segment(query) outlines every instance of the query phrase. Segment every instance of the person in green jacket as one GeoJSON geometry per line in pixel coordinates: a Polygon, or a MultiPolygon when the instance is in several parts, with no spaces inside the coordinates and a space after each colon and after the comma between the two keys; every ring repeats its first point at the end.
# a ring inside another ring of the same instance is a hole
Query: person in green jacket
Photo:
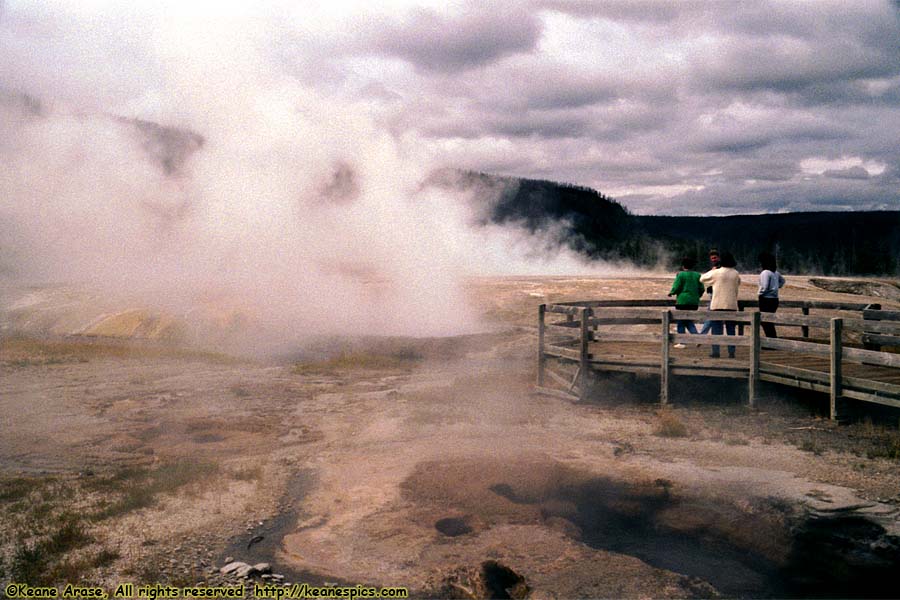
{"type": "MultiPolygon", "coordinates": [[[[700,282],[700,274],[693,270],[696,264],[696,260],[686,256],[682,261],[682,269],[677,275],[668,296],[676,296],[676,310],[698,310],[699,300],[705,290],[704,286],[700,282]]],[[[692,334],[698,334],[693,321],[683,320],[678,320],[676,329],[679,334],[683,334],[686,330],[692,334]]],[[[673,348],[685,348],[684,344],[678,343],[673,348]]]]}

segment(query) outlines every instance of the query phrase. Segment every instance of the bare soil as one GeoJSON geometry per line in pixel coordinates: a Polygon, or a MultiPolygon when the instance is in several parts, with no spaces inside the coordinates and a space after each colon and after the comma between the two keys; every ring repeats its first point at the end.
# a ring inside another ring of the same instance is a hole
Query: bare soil
{"type": "MultiPolygon", "coordinates": [[[[671,409],[659,411],[654,380],[612,376],[599,381],[589,402],[577,404],[533,393],[536,306],[543,302],[597,298],[665,297],[669,276],[620,279],[557,277],[492,278],[472,281],[469,292],[485,321],[484,334],[438,339],[348,339],[320,361],[250,360],[130,341],[8,335],[0,343],[0,477],[1,580],[56,584],[76,580],[110,586],[118,582],[215,583],[226,556],[251,563],[266,560],[290,581],[406,586],[416,595],[430,597],[615,597],[808,596],[828,590],[854,595],[880,596],[878,559],[895,566],[900,498],[900,459],[890,451],[898,442],[897,413],[863,410],[853,423],[835,424],[823,418],[827,399],[771,387],[753,412],[743,405],[740,386],[704,380],[685,382],[671,409]],[[869,584],[838,568],[845,558],[834,535],[875,557],[859,569],[869,584]],[[819,568],[799,558],[814,541],[819,551],[819,568]]],[[[784,298],[861,298],[817,289],[802,278],[791,278],[784,298]]],[[[749,278],[742,295],[754,295],[749,278]]]]}

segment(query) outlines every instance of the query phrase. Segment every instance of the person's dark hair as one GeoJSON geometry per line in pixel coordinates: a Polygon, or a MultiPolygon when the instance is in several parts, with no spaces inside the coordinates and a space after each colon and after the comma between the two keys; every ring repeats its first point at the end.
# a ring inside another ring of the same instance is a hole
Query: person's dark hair
{"type": "Polygon", "coordinates": [[[721,266],[727,268],[732,268],[736,267],[736,261],[733,255],[729,252],[726,252],[721,255],[721,266]]]}
{"type": "Polygon", "coordinates": [[[766,252],[760,253],[758,258],[761,266],[763,270],[769,270],[773,272],[777,271],[777,266],[776,257],[772,253],[766,252]]]}
{"type": "Polygon", "coordinates": [[[681,263],[682,267],[687,270],[692,270],[696,266],[697,260],[692,257],[683,257],[681,263]]]}
{"type": "Polygon", "coordinates": [[[719,250],[716,248],[714,247],[709,249],[708,255],[711,256],[716,255],[714,256],[719,256],[719,250]]]}

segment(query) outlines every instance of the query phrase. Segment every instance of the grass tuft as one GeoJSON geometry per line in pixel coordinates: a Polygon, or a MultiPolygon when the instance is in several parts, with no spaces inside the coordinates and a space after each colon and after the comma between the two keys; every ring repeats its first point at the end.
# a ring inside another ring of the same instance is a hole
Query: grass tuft
{"type": "Polygon", "coordinates": [[[662,409],[657,412],[658,420],[654,433],[659,436],[673,438],[688,437],[688,428],[675,414],[671,409],[662,409]]]}

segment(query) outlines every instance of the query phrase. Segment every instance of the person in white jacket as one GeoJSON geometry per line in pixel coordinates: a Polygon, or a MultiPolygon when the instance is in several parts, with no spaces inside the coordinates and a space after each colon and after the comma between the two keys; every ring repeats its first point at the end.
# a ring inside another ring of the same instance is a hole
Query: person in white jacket
{"type": "MultiPolygon", "coordinates": [[[[700,282],[713,288],[713,292],[710,307],[710,311],[738,311],[738,294],[740,283],[740,276],[736,269],[736,262],[732,254],[725,252],[721,258],[721,268],[713,269],[701,275],[700,282]]],[[[712,320],[712,335],[722,335],[724,327],[728,335],[735,335],[735,323],[731,321],[712,320]]],[[[720,358],[720,345],[713,345],[710,357],[715,358],[720,358]]],[[[730,358],[735,358],[735,346],[728,345],[727,350],[730,358]]]]}

